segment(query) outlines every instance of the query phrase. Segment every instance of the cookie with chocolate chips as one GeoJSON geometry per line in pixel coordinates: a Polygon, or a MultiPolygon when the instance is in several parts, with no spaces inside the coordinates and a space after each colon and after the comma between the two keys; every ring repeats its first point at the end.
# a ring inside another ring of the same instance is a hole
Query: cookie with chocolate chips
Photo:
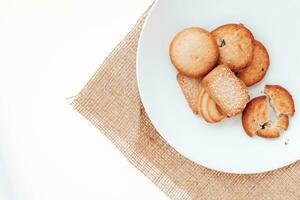
{"type": "Polygon", "coordinates": [[[253,56],[254,44],[254,38],[251,32],[245,27],[241,24],[226,24],[215,29],[212,33],[215,38],[219,48],[220,55],[218,61],[219,64],[225,64],[229,66],[233,71],[237,71],[247,67],[252,60],[253,56]]]}
{"type": "Polygon", "coordinates": [[[251,86],[259,82],[263,79],[267,72],[270,64],[269,57],[269,55],[266,48],[259,41],[255,41],[254,44],[254,52],[253,59],[248,67],[238,72],[237,75],[247,86],[251,86]]]}

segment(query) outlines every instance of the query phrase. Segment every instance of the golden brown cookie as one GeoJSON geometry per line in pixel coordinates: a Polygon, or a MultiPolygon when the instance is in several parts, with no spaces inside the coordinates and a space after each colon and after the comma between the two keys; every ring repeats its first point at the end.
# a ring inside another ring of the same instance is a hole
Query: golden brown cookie
{"type": "Polygon", "coordinates": [[[214,122],[215,123],[219,122],[223,119],[224,119],[226,115],[222,112],[220,110],[214,101],[213,101],[210,97],[207,104],[207,107],[208,113],[210,117],[214,122]]]}
{"type": "Polygon", "coordinates": [[[288,129],[289,121],[289,119],[287,115],[280,115],[282,116],[278,116],[273,122],[270,121],[262,126],[262,128],[258,130],[256,134],[261,137],[268,138],[275,138],[280,137],[280,135],[283,131],[288,129]]]}
{"type": "Polygon", "coordinates": [[[267,100],[266,96],[261,96],[253,99],[248,103],[242,115],[242,124],[244,129],[249,136],[252,137],[256,134],[258,130],[263,129],[265,125],[269,122],[270,118],[268,109],[267,100]]]}
{"type": "Polygon", "coordinates": [[[293,115],[295,111],[294,107],[294,103],[292,97],[287,90],[277,85],[265,85],[265,92],[266,96],[262,96],[252,99],[247,105],[244,111],[243,110],[242,121],[243,127],[247,134],[251,137],[256,134],[261,137],[269,138],[273,138],[280,137],[281,132],[288,129],[289,123],[289,116],[293,115]],[[271,121],[269,115],[268,104],[269,102],[275,111],[277,116],[275,120],[271,121]],[[267,97],[269,97],[269,101],[267,101],[267,97]]]}
{"type": "Polygon", "coordinates": [[[206,91],[202,88],[200,92],[199,99],[199,108],[198,106],[199,112],[204,120],[209,123],[214,123],[213,119],[210,116],[207,109],[207,105],[209,98],[209,97],[206,91]]]}
{"type": "Polygon", "coordinates": [[[216,104],[209,96],[207,92],[202,88],[200,91],[198,105],[198,112],[206,122],[211,123],[216,123],[220,121],[225,118],[225,114],[222,112],[220,110],[216,104]]]}
{"type": "Polygon", "coordinates": [[[241,24],[226,24],[215,29],[212,33],[216,40],[219,48],[220,53],[218,63],[221,64],[225,64],[229,66],[233,71],[237,71],[247,67],[252,60],[253,56],[254,44],[254,38],[251,32],[245,27],[241,24]]]}
{"type": "Polygon", "coordinates": [[[247,86],[251,86],[257,83],[263,79],[267,72],[270,64],[269,59],[269,55],[265,47],[260,42],[256,41],[254,43],[254,49],[253,58],[249,65],[244,69],[240,70],[237,74],[238,78],[240,78],[247,86]]]}
{"type": "Polygon", "coordinates": [[[280,137],[280,134],[282,130],[278,127],[266,126],[262,129],[258,130],[256,134],[261,137],[268,138],[275,138],[280,137]]]}
{"type": "Polygon", "coordinates": [[[286,115],[281,115],[279,116],[274,120],[273,125],[280,128],[284,130],[287,130],[289,125],[289,117],[286,115]]]}
{"type": "Polygon", "coordinates": [[[213,69],[209,74],[204,77],[202,81],[202,85],[205,89],[209,95],[225,114],[229,117],[234,116],[242,112],[246,106],[249,100],[248,89],[244,83],[239,79],[235,75],[226,65],[220,65],[213,69]]]}
{"type": "Polygon", "coordinates": [[[194,78],[188,77],[184,75],[178,73],[177,76],[177,80],[180,87],[192,111],[196,114],[198,114],[198,105],[199,95],[201,87],[201,83],[200,78],[194,78]]]}
{"type": "Polygon", "coordinates": [[[181,74],[191,77],[198,77],[206,74],[214,67],[218,60],[219,52],[216,41],[212,35],[207,31],[201,28],[187,28],[176,35],[172,41],[169,48],[170,59],[173,64],[181,74]]]}
{"type": "Polygon", "coordinates": [[[293,116],[295,111],[294,101],[290,93],[284,88],[278,85],[266,85],[265,88],[264,92],[270,99],[271,106],[273,107],[275,111],[278,116],[283,115],[293,116]]]}

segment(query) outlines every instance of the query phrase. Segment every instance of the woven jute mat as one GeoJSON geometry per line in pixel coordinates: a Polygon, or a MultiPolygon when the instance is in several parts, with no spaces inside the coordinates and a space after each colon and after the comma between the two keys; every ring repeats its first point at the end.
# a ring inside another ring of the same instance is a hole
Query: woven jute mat
{"type": "Polygon", "coordinates": [[[138,40],[142,26],[149,10],[147,10],[139,20],[135,26],[130,32],[111,53],[86,85],[74,99],[72,103],[73,107],[102,132],[123,154],[127,158],[129,162],[139,170],[168,196],[172,199],[206,199],[241,200],[254,199],[265,200],[269,199],[282,200],[300,200],[300,161],[281,169],[263,174],[247,175],[228,174],[214,171],[198,165],[182,156],[166,143],[155,129],[146,114],[140,99],[137,85],[136,72],[136,56],[138,40]]]}

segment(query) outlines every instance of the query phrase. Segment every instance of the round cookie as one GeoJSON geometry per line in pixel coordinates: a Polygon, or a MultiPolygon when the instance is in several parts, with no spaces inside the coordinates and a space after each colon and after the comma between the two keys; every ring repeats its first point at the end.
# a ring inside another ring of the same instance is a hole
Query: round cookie
{"type": "Polygon", "coordinates": [[[289,116],[293,116],[295,111],[294,102],[292,97],[289,92],[285,89],[278,85],[266,85],[264,92],[267,96],[263,96],[257,97],[251,100],[247,105],[243,112],[242,117],[242,124],[244,129],[249,136],[252,137],[256,134],[261,137],[270,138],[274,138],[279,137],[282,132],[288,129],[289,123],[289,116]],[[269,111],[268,104],[273,108],[276,113],[277,117],[273,120],[271,120],[271,115],[269,111]]]}
{"type": "Polygon", "coordinates": [[[187,28],[177,34],[172,41],[169,48],[170,59],[173,64],[181,74],[191,77],[195,77],[202,76],[206,74],[214,67],[218,60],[219,52],[217,44],[213,36],[207,31],[201,28],[187,28]]]}
{"type": "Polygon", "coordinates": [[[253,56],[254,44],[254,38],[251,32],[245,27],[241,24],[229,24],[218,27],[212,33],[216,40],[219,48],[220,53],[218,63],[221,64],[228,64],[233,71],[237,71],[242,69],[248,66],[248,65],[252,60],[253,56]]]}
{"type": "Polygon", "coordinates": [[[249,66],[242,70],[237,73],[237,75],[247,86],[251,86],[257,83],[263,79],[266,74],[270,64],[269,57],[269,55],[265,47],[260,42],[256,41],[254,43],[254,47],[253,58],[249,66]]]}

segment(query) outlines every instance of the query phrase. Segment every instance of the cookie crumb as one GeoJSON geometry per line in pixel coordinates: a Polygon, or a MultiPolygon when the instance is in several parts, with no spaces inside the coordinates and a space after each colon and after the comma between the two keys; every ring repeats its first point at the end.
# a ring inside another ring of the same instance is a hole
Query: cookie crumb
{"type": "Polygon", "coordinates": [[[285,139],[287,140],[283,143],[286,145],[288,145],[290,141],[289,139],[285,139]]]}

